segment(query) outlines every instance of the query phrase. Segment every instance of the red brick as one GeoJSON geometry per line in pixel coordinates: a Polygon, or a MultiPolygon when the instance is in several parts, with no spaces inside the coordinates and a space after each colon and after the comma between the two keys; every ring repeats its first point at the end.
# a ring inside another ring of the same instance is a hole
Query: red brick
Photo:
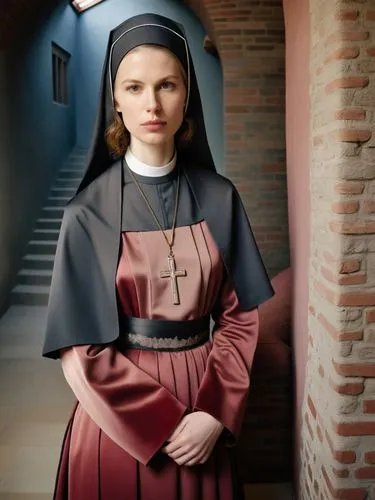
{"type": "Polygon", "coordinates": [[[353,275],[354,274],[349,275],[345,275],[332,272],[331,270],[326,268],[322,266],[321,269],[321,274],[329,281],[336,284],[345,285],[355,285],[362,284],[366,283],[367,279],[365,273],[360,273],[353,275]]]}
{"type": "Polygon", "coordinates": [[[366,52],[367,52],[367,56],[368,55],[371,57],[375,57],[375,47],[370,47],[372,48],[368,48],[366,52]]]}
{"type": "Polygon", "coordinates": [[[372,465],[375,464],[375,451],[368,451],[370,452],[366,452],[364,456],[365,462],[372,465]]]}
{"type": "Polygon", "coordinates": [[[339,89],[362,88],[367,87],[369,83],[369,77],[342,77],[336,79],[332,81],[326,85],[326,92],[331,93],[336,90],[339,89]]]}
{"type": "Polygon", "coordinates": [[[318,425],[316,429],[317,431],[317,435],[320,442],[323,442],[324,439],[322,431],[320,426],[318,425]]]}
{"type": "Polygon", "coordinates": [[[364,400],[363,403],[364,413],[366,413],[375,414],[375,400],[364,400]]]}
{"type": "Polygon", "coordinates": [[[375,479],[375,467],[364,467],[357,469],[355,472],[355,477],[358,479],[375,479]]]}
{"type": "Polygon", "coordinates": [[[375,21],[375,10],[368,10],[366,16],[366,20],[373,21],[375,21]]]}
{"type": "Polygon", "coordinates": [[[331,466],[333,474],[338,478],[345,478],[349,477],[349,470],[347,469],[337,469],[331,466]]]}
{"type": "Polygon", "coordinates": [[[355,42],[360,41],[364,41],[369,39],[370,33],[367,31],[360,31],[359,29],[355,31],[343,30],[337,31],[331,34],[327,39],[326,44],[330,44],[334,43],[338,41],[353,41],[355,42]]]}
{"type": "Polygon", "coordinates": [[[331,208],[334,213],[341,214],[349,214],[356,213],[359,209],[359,202],[357,201],[349,201],[347,202],[337,202],[333,203],[331,208]]]}
{"type": "Polygon", "coordinates": [[[373,309],[366,312],[366,318],[368,323],[374,323],[375,321],[375,309],[373,309]]]}
{"type": "Polygon", "coordinates": [[[325,435],[328,443],[332,454],[333,459],[342,464],[348,465],[353,464],[356,462],[356,454],[354,451],[348,450],[335,450],[333,444],[332,440],[327,431],[326,430],[325,435]]]}
{"type": "Polygon", "coordinates": [[[345,129],[342,129],[335,132],[336,139],[342,142],[356,143],[360,142],[361,143],[370,140],[372,136],[372,132],[369,130],[346,129],[345,129]]]}
{"type": "Polygon", "coordinates": [[[337,110],[335,113],[335,119],[338,120],[351,120],[358,121],[365,120],[366,116],[366,111],[360,108],[349,108],[347,109],[337,110]]]}
{"type": "Polygon", "coordinates": [[[364,383],[359,382],[357,383],[344,383],[340,384],[336,383],[331,379],[330,380],[330,385],[337,393],[345,395],[358,395],[363,393],[364,391],[364,383]]]}
{"type": "Polygon", "coordinates": [[[375,305],[375,293],[371,292],[349,292],[347,293],[342,293],[337,295],[334,302],[336,305],[343,306],[351,306],[355,307],[364,306],[370,306],[375,305]]]}
{"type": "Polygon", "coordinates": [[[362,194],[365,188],[365,183],[357,181],[342,181],[340,182],[339,182],[335,185],[335,189],[336,193],[341,194],[355,195],[362,194]]]}
{"type": "Polygon", "coordinates": [[[327,64],[331,63],[333,61],[341,60],[354,59],[358,57],[359,55],[359,50],[358,48],[354,48],[344,47],[346,48],[341,48],[337,50],[332,53],[325,59],[324,63],[327,64]]]}
{"type": "Polygon", "coordinates": [[[311,414],[312,415],[315,420],[317,416],[317,412],[314,404],[310,396],[308,396],[307,401],[308,406],[310,410],[311,414]]]}
{"type": "Polygon", "coordinates": [[[354,422],[337,422],[332,419],[333,428],[338,435],[343,436],[371,436],[375,435],[375,421],[369,422],[360,421],[354,422]]]}
{"type": "Polygon", "coordinates": [[[360,261],[356,259],[348,259],[346,260],[342,260],[339,264],[339,268],[338,272],[341,274],[347,274],[354,273],[359,271],[361,267],[361,261],[360,261]]]}
{"type": "Polygon", "coordinates": [[[333,365],[337,373],[345,377],[375,377],[375,363],[339,363],[333,360],[333,365]]]}
{"type": "Polygon", "coordinates": [[[337,283],[340,285],[346,286],[353,285],[365,284],[367,281],[367,275],[364,273],[358,273],[360,274],[352,275],[344,275],[338,278],[337,283]]]}
{"type": "Polygon", "coordinates": [[[358,19],[359,15],[359,11],[350,10],[341,10],[337,12],[336,11],[335,18],[336,20],[345,21],[354,21],[358,19]]]}
{"type": "Polygon", "coordinates": [[[268,165],[263,165],[262,169],[264,172],[271,173],[282,173],[286,171],[286,165],[284,164],[266,164],[268,165]]]}
{"type": "Polygon", "coordinates": [[[358,341],[363,340],[363,331],[339,331],[326,319],[324,315],[320,313],[318,316],[318,320],[334,340],[345,341],[358,341]]]}
{"type": "Polygon", "coordinates": [[[370,306],[375,305],[375,292],[354,292],[340,293],[334,291],[328,287],[323,283],[316,280],[314,283],[314,287],[320,295],[331,303],[340,306],[370,306]]]}
{"type": "Polygon", "coordinates": [[[347,500],[365,500],[367,493],[367,489],[363,488],[339,489],[335,489],[323,465],[322,468],[322,473],[328,488],[330,492],[334,499],[347,500]]]}
{"type": "Polygon", "coordinates": [[[375,221],[366,221],[358,220],[351,222],[331,221],[330,224],[331,231],[341,234],[375,234],[375,221]]]}
{"type": "Polygon", "coordinates": [[[314,435],[313,430],[310,423],[308,414],[306,411],[305,416],[305,421],[310,435],[311,439],[314,439],[314,435]]]}

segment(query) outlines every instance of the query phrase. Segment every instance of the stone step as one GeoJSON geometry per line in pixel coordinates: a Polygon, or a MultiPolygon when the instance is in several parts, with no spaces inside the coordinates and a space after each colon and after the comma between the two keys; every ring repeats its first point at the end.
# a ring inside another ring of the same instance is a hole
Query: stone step
{"type": "Polygon", "coordinates": [[[48,202],[50,206],[57,207],[65,207],[71,198],[70,197],[62,196],[49,196],[48,198],[48,202]]]}
{"type": "Polygon", "coordinates": [[[40,255],[49,254],[55,254],[57,246],[57,240],[54,241],[50,240],[32,240],[28,242],[27,250],[28,254],[36,254],[40,255]]]}
{"type": "Polygon", "coordinates": [[[62,218],[38,218],[36,222],[36,226],[35,226],[37,230],[54,230],[52,229],[58,230],[60,229],[62,218]]]}
{"type": "Polygon", "coordinates": [[[33,239],[36,240],[40,241],[41,240],[46,241],[57,242],[58,240],[60,230],[56,229],[34,229],[33,234],[33,239]]]}
{"type": "Polygon", "coordinates": [[[67,159],[67,163],[72,163],[70,162],[77,163],[85,163],[86,161],[87,155],[72,155],[67,159]]]}
{"type": "Polygon", "coordinates": [[[82,173],[77,170],[69,169],[61,169],[58,174],[58,179],[65,180],[69,179],[73,180],[77,180],[79,181],[81,180],[83,176],[83,171],[82,173]]]}
{"type": "Polygon", "coordinates": [[[75,188],[73,187],[63,187],[57,186],[59,187],[52,187],[50,191],[54,193],[59,193],[58,197],[59,196],[68,196],[69,196],[69,198],[71,193],[73,195],[75,192],[75,188]]]}
{"type": "Polygon", "coordinates": [[[68,187],[69,188],[63,187],[65,188],[52,188],[50,191],[50,197],[54,198],[55,197],[65,198],[67,200],[66,203],[73,198],[76,192],[76,188],[68,187]]]}
{"type": "Polygon", "coordinates": [[[24,285],[18,285],[11,291],[11,303],[14,305],[47,305],[48,301],[50,286],[24,285]]]}
{"type": "Polygon", "coordinates": [[[42,218],[50,218],[55,219],[59,218],[62,219],[64,211],[64,207],[63,207],[46,206],[42,208],[42,218]]]}
{"type": "Polygon", "coordinates": [[[52,270],[46,270],[38,269],[40,270],[28,269],[21,269],[17,275],[17,284],[22,285],[50,286],[52,277],[52,270]]]}
{"type": "Polygon", "coordinates": [[[52,270],[53,268],[55,255],[41,254],[43,255],[31,254],[26,254],[23,258],[23,266],[22,264],[23,269],[46,270],[52,270]]]}
{"type": "Polygon", "coordinates": [[[64,187],[77,188],[81,180],[81,178],[79,179],[63,179],[57,178],[55,183],[54,188],[59,189],[60,187],[64,187]]]}
{"type": "Polygon", "coordinates": [[[69,174],[70,173],[74,173],[78,175],[83,175],[85,172],[85,170],[86,169],[77,167],[74,165],[72,165],[70,164],[65,166],[61,169],[60,169],[59,173],[69,174]]]}

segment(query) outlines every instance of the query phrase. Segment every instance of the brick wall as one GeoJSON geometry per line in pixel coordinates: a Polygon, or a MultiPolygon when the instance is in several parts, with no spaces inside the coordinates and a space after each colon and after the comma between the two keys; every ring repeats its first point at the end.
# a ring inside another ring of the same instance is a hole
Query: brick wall
{"type": "Polygon", "coordinates": [[[375,314],[375,139],[374,128],[375,106],[375,5],[373,0],[341,0],[334,2],[314,0],[310,3],[311,15],[311,247],[309,327],[309,349],[304,402],[301,457],[300,500],[327,499],[367,500],[375,497],[375,314]]]}
{"type": "Polygon", "coordinates": [[[289,265],[285,149],[285,78],[284,29],[282,0],[184,0],[196,12],[217,44],[223,68],[225,113],[225,173],[234,182],[242,197],[268,270],[271,276],[289,265]]]}

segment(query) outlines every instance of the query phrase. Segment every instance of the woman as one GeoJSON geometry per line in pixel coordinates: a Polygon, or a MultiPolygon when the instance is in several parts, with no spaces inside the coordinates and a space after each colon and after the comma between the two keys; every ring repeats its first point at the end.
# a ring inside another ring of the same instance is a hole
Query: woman
{"type": "Polygon", "coordinates": [[[232,466],[232,447],[239,433],[249,385],[249,373],[257,341],[258,327],[257,306],[273,293],[238,195],[231,183],[215,172],[205,133],[201,103],[193,65],[183,28],[170,20],[154,14],[146,14],[129,19],[111,32],[104,66],[99,113],[91,155],[86,173],[76,195],[65,209],[56,257],[50,296],[44,356],[61,359],[63,371],[78,401],[65,435],[54,498],[74,500],[150,500],[156,498],[186,500],[235,499],[241,496],[232,466]],[[209,333],[210,315],[216,321],[213,333],[209,333]]]}

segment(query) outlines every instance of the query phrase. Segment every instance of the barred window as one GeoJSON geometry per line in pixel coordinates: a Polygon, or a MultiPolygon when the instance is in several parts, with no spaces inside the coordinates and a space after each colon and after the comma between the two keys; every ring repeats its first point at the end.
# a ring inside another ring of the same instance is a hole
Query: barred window
{"type": "Polygon", "coordinates": [[[69,53],[54,43],[52,43],[52,66],[53,88],[53,98],[54,102],[62,104],[68,104],[68,65],[70,57],[69,53]]]}

